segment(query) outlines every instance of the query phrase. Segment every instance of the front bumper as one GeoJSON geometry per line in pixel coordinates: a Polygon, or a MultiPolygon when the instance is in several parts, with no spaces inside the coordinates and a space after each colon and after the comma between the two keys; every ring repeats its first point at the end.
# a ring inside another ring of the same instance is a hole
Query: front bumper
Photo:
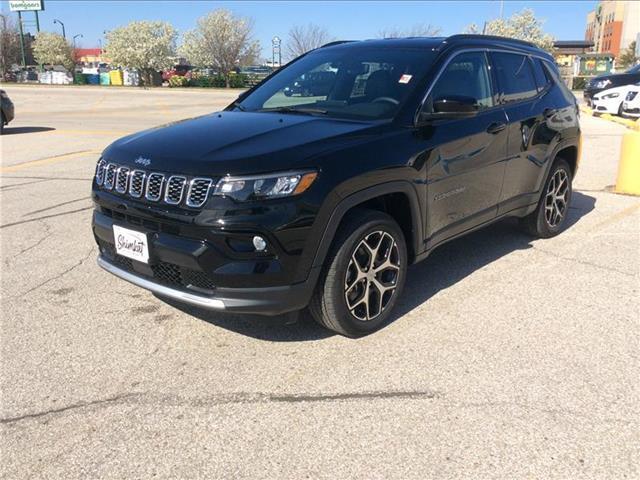
{"type": "MultiPolygon", "coordinates": [[[[259,288],[233,289],[216,289],[214,295],[207,295],[184,289],[174,288],[155,282],[150,278],[131,272],[117,266],[104,256],[100,255],[97,260],[98,265],[110,273],[137,286],[148,290],[162,297],[173,299],[185,304],[209,310],[226,311],[240,313],[268,315],[277,315],[303,309],[308,303],[312,293],[315,282],[310,279],[305,282],[291,286],[259,288]]],[[[314,276],[317,279],[317,271],[314,276]]]]}
{"type": "Polygon", "coordinates": [[[242,249],[257,231],[228,231],[197,224],[181,211],[170,217],[168,212],[154,216],[151,211],[130,201],[119,210],[114,196],[101,193],[93,196],[97,206],[93,215],[92,230],[100,251],[98,264],[107,271],[129,282],[163,296],[201,308],[267,315],[276,315],[301,309],[308,305],[319,274],[319,268],[304,269],[304,278],[295,278],[300,265],[299,256],[282,245],[281,238],[298,240],[296,235],[279,236],[267,230],[257,232],[269,240],[266,252],[247,251],[242,249]],[[132,260],[116,254],[113,228],[115,224],[147,234],[149,248],[149,264],[132,260]]]}

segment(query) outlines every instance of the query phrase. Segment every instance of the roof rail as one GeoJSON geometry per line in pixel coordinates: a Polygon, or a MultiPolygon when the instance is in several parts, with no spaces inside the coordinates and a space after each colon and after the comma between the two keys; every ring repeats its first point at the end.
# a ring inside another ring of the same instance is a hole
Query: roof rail
{"type": "Polygon", "coordinates": [[[323,48],[346,43],[354,42],[354,40],[339,40],[337,41],[333,41],[325,44],[318,48],[323,48]]]}
{"type": "Polygon", "coordinates": [[[518,39],[507,37],[493,35],[475,34],[456,34],[446,38],[445,42],[452,40],[457,40],[472,39],[485,40],[508,41],[506,42],[516,43],[534,48],[538,48],[536,45],[530,42],[518,39]]]}

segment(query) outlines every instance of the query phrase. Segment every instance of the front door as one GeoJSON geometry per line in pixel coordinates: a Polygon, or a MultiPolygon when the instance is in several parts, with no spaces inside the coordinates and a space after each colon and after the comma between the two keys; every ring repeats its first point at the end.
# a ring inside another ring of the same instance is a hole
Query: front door
{"type": "Polygon", "coordinates": [[[425,105],[427,109],[439,100],[450,98],[473,98],[478,113],[470,118],[437,121],[421,129],[418,134],[425,145],[427,194],[427,236],[429,248],[458,233],[495,218],[504,175],[507,146],[507,120],[503,108],[496,106],[486,54],[482,50],[457,54],[446,66],[430,93],[425,105]]]}

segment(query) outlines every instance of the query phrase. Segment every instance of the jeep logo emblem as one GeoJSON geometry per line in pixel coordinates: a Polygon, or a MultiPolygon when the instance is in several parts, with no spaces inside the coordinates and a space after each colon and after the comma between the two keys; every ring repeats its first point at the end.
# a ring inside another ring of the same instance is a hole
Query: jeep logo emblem
{"type": "Polygon", "coordinates": [[[148,166],[151,164],[151,160],[147,158],[141,156],[134,160],[134,163],[146,166],[148,166]]]}

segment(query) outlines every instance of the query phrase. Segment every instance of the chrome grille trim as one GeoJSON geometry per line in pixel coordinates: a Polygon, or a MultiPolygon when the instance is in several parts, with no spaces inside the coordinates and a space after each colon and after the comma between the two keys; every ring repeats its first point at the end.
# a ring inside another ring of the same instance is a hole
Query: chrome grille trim
{"type": "Polygon", "coordinates": [[[145,199],[152,202],[161,202],[174,206],[180,205],[191,208],[201,208],[208,199],[217,179],[205,177],[191,177],[187,175],[173,175],[169,173],[149,172],[139,169],[134,169],[130,166],[119,165],[100,159],[96,165],[95,178],[96,184],[104,190],[111,190],[121,195],[126,195],[138,199],[145,199]]]}
{"type": "Polygon", "coordinates": [[[106,169],[106,170],[104,182],[104,187],[109,190],[113,189],[115,180],[115,176],[117,167],[117,165],[109,163],[106,169]]]}
{"type": "Polygon", "coordinates": [[[144,188],[146,176],[146,172],[141,170],[133,170],[130,175],[129,194],[130,195],[135,198],[141,198],[144,191],[144,188]]]}
{"type": "Polygon", "coordinates": [[[162,197],[162,191],[165,180],[165,176],[161,173],[155,172],[149,174],[147,184],[145,198],[148,200],[156,202],[162,197]]]}
{"type": "Polygon", "coordinates": [[[119,193],[126,193],[127,191],[129,177],[130,169],[127,167],[118,167],[115,184],[115,190],[119,193]]]}
{"type": "Polygon", "coordinates": [[[105,161],[103,160],[99,160],[98,165],[97,163],[95,178],[96,176],[96,181],[97,185],[101,186],[103,184],[105,176],[106,165],[107,165],[105,161]]]}
{"type": "Polygon", "coordinates": [[[190,181],[186,203],[187,206],[196,208],[202,206],[206,201],[208,199],[209,191],[213,182],[211,178],[195,178],[190,181]]]}
{"type": "Polygon", "coordinates": [[[186,177],[180,176],[170,176],[167,181],[167,185],[164,197],[164,201],[169,204],[175,205],[179,204],[182,200],[184,189],[186,182],[186,177]]]}

